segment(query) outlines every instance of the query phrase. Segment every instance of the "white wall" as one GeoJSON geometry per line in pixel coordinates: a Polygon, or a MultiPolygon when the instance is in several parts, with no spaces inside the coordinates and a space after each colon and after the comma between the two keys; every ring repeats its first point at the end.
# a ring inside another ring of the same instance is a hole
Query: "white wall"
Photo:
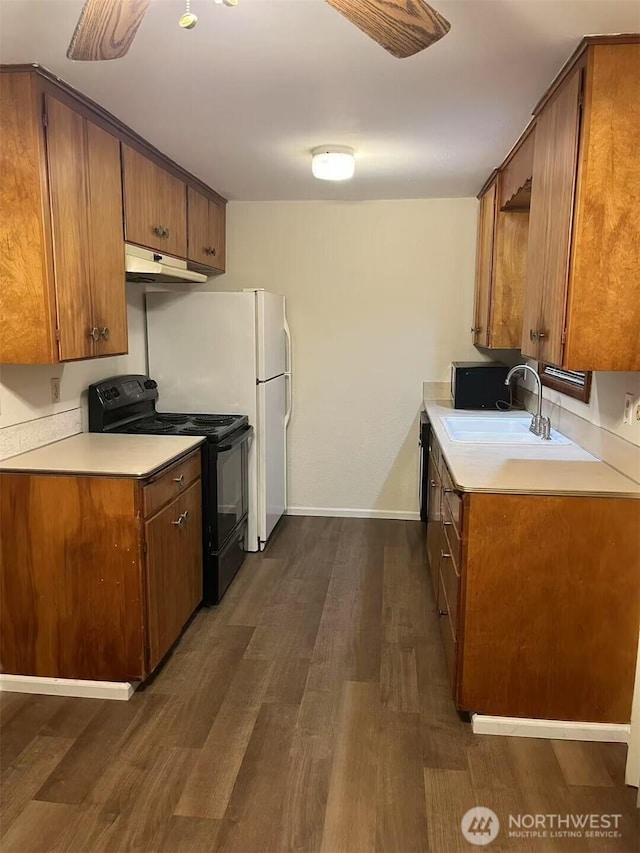
{"type": "Polygon", "coordinates": [[[117,373],[146,372],[146,350],[143,290],[141,285],[127,285],[129,336],[129,354],[125,356],[96,359],[51,366],[31,365],[0,365],[0,459],[81,430],[86,416],[86,388],[90,383],[117,373]],[[51,404],[51,377],[60,377],[60,403],[51,404]]]}
{"type": "Polygon", "coordinates": [[[294,343],[294,412],[289,435],[289,503],[291,507],[365,510],[406,516],[418,511],[418,415],[422,405],[422,380],[447,380],[451,359],[481,358],[468,341],[473,298],[477,202],[475,198],[351,203],[313,202],[233,203],[228,206],[228,273],[213,285],[218,289],[265,288],[286,295],[294,343]]]}

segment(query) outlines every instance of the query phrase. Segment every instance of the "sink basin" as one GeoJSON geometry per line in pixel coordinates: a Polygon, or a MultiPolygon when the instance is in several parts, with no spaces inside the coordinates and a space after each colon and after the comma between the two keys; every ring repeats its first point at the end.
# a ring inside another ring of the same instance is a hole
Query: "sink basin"
{"type": "Polygon", "coordinates": [[[512,416],[499,417],[465,416],[448,416],[442,418],[447,433],[450,439],[455,442],[504,444],[519,445],[541,445],[548,446],[559,445],[566,446],[574,443],[570,440],[553,429],[551,435],[549,440],[542,439],[530,432],[531,416],[516,417],[512,416]]]}

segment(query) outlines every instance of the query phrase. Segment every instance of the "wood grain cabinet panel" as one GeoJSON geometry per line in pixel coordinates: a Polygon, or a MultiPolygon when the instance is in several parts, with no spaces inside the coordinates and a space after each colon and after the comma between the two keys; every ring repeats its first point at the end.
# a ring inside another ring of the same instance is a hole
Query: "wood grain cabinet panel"
{"type": "Polygon", "coordinates": [[[190,186],[187,191],[188,217],[188,260],[208,267],[218,272],[225,272],[226,212],[225,205],[208,198],[190,186]]]}
{"type": "Polygon", "coordinates": [[[147,595],[149,650],[149,669],[154,669],[175,641],[187,621],[202,599],[202,549],[201,484],[199,479],[163,510],[145,524],[145,539],[147,543],[147,595]]]}
{"type": "MultiPolygon", "coordinates": [[[[432,512],[441,514],[440,533],[427,523],[427,547],[431,569],[437,580],[437,607],[454,700],[459,710],[490,715],[621,723],[630,720],[640,619],[640,557],[637,552],[637,532],[640,528],[640,501],[612,498],[471,493],[462,495],[460,539],[446,497],[432,512]],[[444,552],[432,557],[436,540],[444,552]]],[[[446,469],[443,474],[445,484],[452,480],[446,469]]]]}
{"type": "Polygon", "coordinates": [[[562,364],[564,317],[569,270],[571,232],[576,178],[582,84],[582,70],[578,68],[537,119],[529,232],[527,282],[524,305],[522,353],[557,365],[562,364]]]}
{"type": "Polygon", "coordinates": [[[15,175],[3,196],[2,231],[12,238],[3,260],[1,361],[7,363],[51,363],[127,352],[127,325],[124,265],[119,141],[62,100],[42,91],[32,74],[3,73],[0,77],[3,95],[1,147],[5,174],[15,175]],[[25,245],[20,230],[24,225],[25,245]]]}
{"type": "MultiPolygon", "coordinates": [[[[115,681],[142,681],[152,672],[180,634],[202,597],[201,478],[145,522],[142,516],[144,482],[126,478],[16,474],[0,474],[0,656],[3,672],[23,675],[115,681]]],[[[199,464],[200,454],[197,450],[184,462],[199,464]]]]}
{"type": "Polygon", "coordinates": [[[125,235],[127,241],[163,253],[185,259],[187,255],[187,211],[186,184],[128,145],[122,145],[125,216],[125,235]]]}
{"type": "MultiPolygon", "coordinates": [[[[529,217],[526,209],[504,210],[498,208],[498,195],[502,192],[503,174],[499,172],[480,198],[473,343],[490,349],[519,347],[522,334],[522,314],[526,269],[529,217]]],[[[517,181],[526,169],[526,162],[510,180],[517,181]]]]}
{"type": "Polygon", "coordinates": [[[523,354],[576,371],[631,371],[640,370],[640,289],[637,285],[637,270],[640,264],[640,206],[637,201],[640,186],[637,153],[640,130],[640,102],[637,95],[640,76],[640,36],[629,36],[607,43],[605,38],[588,41],[539,108],[537,118],[522,348],[523,354]]]}
{"type": "Polygon", "coordinates": [[[473,343],[485,347],[489,346],[489,319],[493,265],[493,252],[495,227],[497,187],[494,180],[479,199],[478,236],[477,240],[474,324],[472,329],[473,343]]]}

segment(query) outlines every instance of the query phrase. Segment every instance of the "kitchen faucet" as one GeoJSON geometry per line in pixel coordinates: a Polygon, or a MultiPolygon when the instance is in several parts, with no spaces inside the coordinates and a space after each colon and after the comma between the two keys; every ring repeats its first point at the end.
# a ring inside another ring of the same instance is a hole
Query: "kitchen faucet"
{"type": "Polygon", "coordinates": [[[542,415],[542,385],[540,377],[537,371],[533,368],[526,364],[521,364],[515,366],[509,371],[505,380],[505,385],[509,385],[512,377],[516,372],[521,371],[525,374],[527,370],[534,376],[537,382],[537,390],[538,396],[537,409],[536,413],[533,417],[529,429],[535,435],[546,440],[550,440],[551,436],[550,434],[551,430],[550,418],[542,415]]]}

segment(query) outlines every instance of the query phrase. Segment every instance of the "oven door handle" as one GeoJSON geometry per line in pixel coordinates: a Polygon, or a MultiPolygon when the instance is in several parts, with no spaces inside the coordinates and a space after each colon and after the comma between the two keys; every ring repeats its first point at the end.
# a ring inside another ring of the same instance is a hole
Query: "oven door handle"
{"type": "Polygon", "coordinates": [[[232,450],[240,444],[248,439],[252,436],[254,431],[253,427],[249,425],[246,429],[241,432],[235,440],[228,444],[216,447],[217,452],[226,452],[232,450]]]}

